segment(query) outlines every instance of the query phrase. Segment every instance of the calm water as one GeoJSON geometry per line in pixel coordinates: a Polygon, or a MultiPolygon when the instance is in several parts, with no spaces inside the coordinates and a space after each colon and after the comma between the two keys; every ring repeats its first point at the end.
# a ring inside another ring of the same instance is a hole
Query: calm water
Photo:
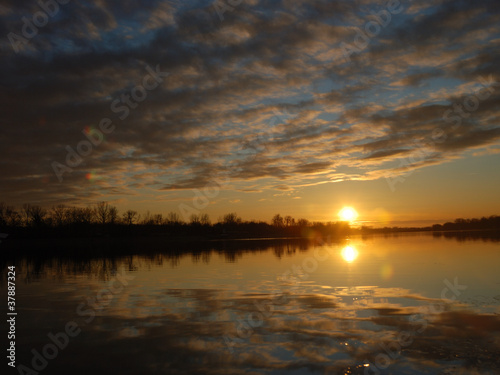
{"type": "MultiPolygon", "coordinates": [[[[16,364],[47,374],[341,374],[499,374],[500,365],[500,243],[492,240],[460,240],[421,234],[395,236],[353,237],[349,240],[329,244],[298,241],[240,241],[214,244],[213,248],[195,249],[191,252],[148,251],[148,255],[139,255],[148,244],[135,242],[136,255],[105,257],[56,257],[44,260],[35,255],[3,260],[2,293],[7,294],[7,266],[16,264],[16,364]]],[[[40,253],[51,244],[46,242],[40,253]]],[[[19,373],[8,367],[9,373],[19,373]]]]}

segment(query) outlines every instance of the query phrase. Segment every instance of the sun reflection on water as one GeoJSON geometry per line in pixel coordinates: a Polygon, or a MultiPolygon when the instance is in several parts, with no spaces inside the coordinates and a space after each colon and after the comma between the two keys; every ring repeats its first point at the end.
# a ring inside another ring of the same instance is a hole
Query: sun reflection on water
{"type": "Polygon", "coordinates": [[[356,248],[351,245],[348,245],[343,248],[341,252],[341,255],[346,262],[350,263],[354,261],[358,256],[359,254],[356,248]]]}

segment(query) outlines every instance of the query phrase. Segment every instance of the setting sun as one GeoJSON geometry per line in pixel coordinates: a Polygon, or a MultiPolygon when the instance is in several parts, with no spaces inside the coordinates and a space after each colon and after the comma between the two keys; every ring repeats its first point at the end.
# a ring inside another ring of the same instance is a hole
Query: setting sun
{"type": "Polygon", "coordinates": [[[358,213],[357,212],[354,208],[350,207],[344,207],[339,211],[338,215],[341,220],[344,221],[352,222],[353,221],[358,217],[358,213]]]}

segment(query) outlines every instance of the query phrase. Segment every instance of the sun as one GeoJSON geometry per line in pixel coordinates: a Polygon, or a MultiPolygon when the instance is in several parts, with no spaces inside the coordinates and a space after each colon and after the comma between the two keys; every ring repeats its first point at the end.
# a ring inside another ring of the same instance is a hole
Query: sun
{"type": "Polygon", "coordinates": [[[358,214],[356,210],[354,208],[350,207],[343,207],[339,212],[338,214],[339,218],[343,221],[351,222],[355,220],[358,216],[358,214]]]}

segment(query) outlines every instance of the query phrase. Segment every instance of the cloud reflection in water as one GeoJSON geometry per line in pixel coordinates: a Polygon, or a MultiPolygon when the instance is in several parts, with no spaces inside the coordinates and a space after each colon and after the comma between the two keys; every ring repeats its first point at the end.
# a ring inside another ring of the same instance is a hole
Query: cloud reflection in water
{"type": "MultiPolygon", "coordinates": [[[[40,348],[47,342],[47,333],[61,328],[71,318],[83,327],[82,333],[48,366],[47,373],[58,374],[102,374],[117,372],[124,374],[267,374],[294,373],[362,374],[373,369],[364,367],[365,362],[376,363],[378,354],[393,355],[388,372],[415,374],[421,373],[436,374],[494,374],[500,366],[500,299],[489,298],[479,307],[460,301],[449,301],[444,305],[440,299],[415,291],[420,284],[416,280],[412,288],[402,287],[404,279],[386,279],[379,274],[380,266],[393,259],[401,274],[400,253],[391,251],[391,243],[403,244],[402,239],[381,239],[361,249],[358,259],[351,256],[361,247],[350,243],[351,250],[338,244],[335,254],[350,253],[351,262],[337,255],[321,264],[316,272],[296,287],[277,281],[275,269],[265,274],[269,268],[298,263],[308,253],[301,251],[285,253],[272,247],[252,253],[241,252],[237,263],[229,263],[212,251],[202,253],[206,262],[198,262],[194,254],[177,255],[176,262],[171,262],[166,254],[90,259],[80,262],[74,259],[62,259],[42,265],[25,260],[19,263],[24,299],[32,304],[22,311],[23,319],[19,323],[18,350],[20,363],[30,364],[32,347],[40,348]],[[81,300],[99,290],[112,272],[123,266],[137,276],[108,307],[99,312],[92,323],[84,326],[83,318],[75,314],[75,308],[81,300]],[[272,312],[243,336],[241,326],[249,315],[259,311],[255,306],[278,300],[273,292],[277,288],[286,297],[272,304],[272,312]],[[364,282],[346,284],[344,270],[358,274],[372,258],[373,274],[363,271],[364,282]],[[395,352],[391,350],[402,332],[410,333],[411,343],[395,352]],[[223,337],[234,338],[231,353],[223,337]],[[441,303],[443,310],[437,312],[427,307],[441,303]],[[383,248],[386,253],[378,252],[376,246],[383,248]],[[34,264],[39,273],[32,273],[34,264]]],[[[434,258],[444,262],[440,241],[433,251],[434,258]]],[[[459,252],[458,247],[447,249],[467,263],[469,258],[459,252]]],[[[441,277],[442,271],[425,262],[424,266],[441,277]]],[[[412,264],[411,252],[405,262],[412,264]]],[[[478,263],[479,252],[472,254],[478,263]]]]}

